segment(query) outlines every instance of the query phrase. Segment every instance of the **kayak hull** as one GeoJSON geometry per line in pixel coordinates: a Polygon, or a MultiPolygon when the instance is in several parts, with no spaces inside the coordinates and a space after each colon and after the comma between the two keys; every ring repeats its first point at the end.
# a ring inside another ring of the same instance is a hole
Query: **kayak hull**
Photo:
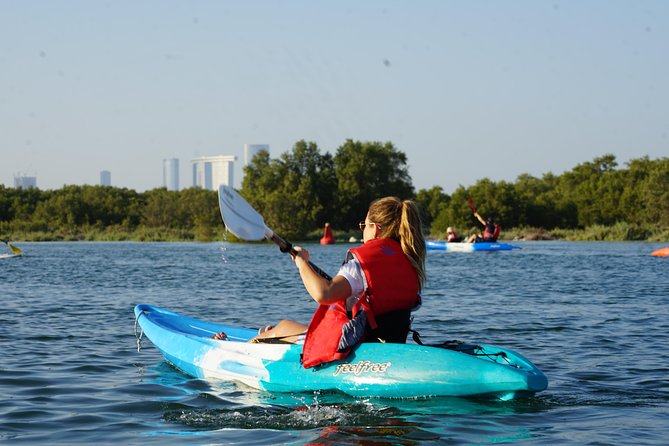
{"type": "Polygon", "coordinates": [[[497,347],[477,344],[481,357],[459,351],[413,344],[392,344],[370,343],[360,344],[347,359],[308,369],[303,368],[300,362],[302,346],[293,344],[252,344],[246,342],[258,332],[254,330],[217,324],[183,316],[157,307],[142,304],[135,307],[135,315],[139,326],[148,339],[160,350],[166,360],[188,375],[208,380],[236,381],[257,389],[272,392],[299,392],[336,391],[358,397],[411,398],[437,396],[488,396],[503,399],[529,395],[547,388],[547,378],[531,362],[514,351],[497,347]],[[225,340],[214,340],[210,336],[223,330],[229,337],[225,340]]]}
{"type": "Polygon", "coordinates": [[[465,252],[488,251],[505,251],[522,249],[518,246],[503,243],[493,242],[467,243],[449,243],[444,241],[426,240],[426,248],[429,250],[438,250],[452,252],[465,252]]]}

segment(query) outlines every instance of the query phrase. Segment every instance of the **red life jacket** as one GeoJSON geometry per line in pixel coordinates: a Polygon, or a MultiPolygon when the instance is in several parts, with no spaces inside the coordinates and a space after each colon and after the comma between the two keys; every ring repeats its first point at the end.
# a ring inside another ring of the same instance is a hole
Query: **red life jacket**
{"type": "Polygon", "coordinates": [[[448,235],[447,240],[447,242],[451,242],[459,239],[458,234],[453,231],[452,233],[448,235]]]}
{"type": "Polygon", "coordinates": [[[500,233],[501,229],[500,225],[496,224],[492,225],[493,224],[486,224],[485,229],[483,236],[484,241],[496,241],[500,233]]]}
{"type": "MultiPolygon", "coordinates": [[[[417,274],[406,256],[403,252],[399,243],[391,239],[374,239],[357,248],[350,250],[360,262],[368,286],[359,301],[354,307],[352,316],[354,317],[364,307],[369,325],[373,330],[377,328],[375,316],[397,310],[410,310],[420,303],[418,280],[417,274]]],[[[302,353],[302,365],[307,368],[323,363],[343,359],[350,353],[350,347],[344,351],[338,351],[339,343],[342,336],[342,327],[350,320],[346,312],[345,301],[343,300],[331,305],[319,305],[309,325],[302,353]]]]}
{"type": "Polygon", "coordinates": [[[365,310],[372,330],[377,327],[375,316],[397,310],[409,310],[420,304],[418,276],[406,255],[403,252],[399,243],[391,239],[374,239],[357,248],[351,250],[357,258],[360,263],[367,282],[367,288],[360,301],[361,305],[365,310]]]}

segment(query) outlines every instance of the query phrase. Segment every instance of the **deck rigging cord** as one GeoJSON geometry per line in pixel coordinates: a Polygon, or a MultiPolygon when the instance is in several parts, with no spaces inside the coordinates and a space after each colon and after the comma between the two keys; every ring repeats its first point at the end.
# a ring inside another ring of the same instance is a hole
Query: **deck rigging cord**
{"type": "Polygon", "coordinates": [[[140,316],[144,314],[145,310],[143,310],[139,312],[135,318],[134,325],[134,334],[136,339],[137,351],[140,352],[141,350],[141,341],[144,333],[142,327],[138,324],[138,320],[140,316]],[[138,336],[138,331],[137,329],[139,325],[139,334],[138,336]]]}

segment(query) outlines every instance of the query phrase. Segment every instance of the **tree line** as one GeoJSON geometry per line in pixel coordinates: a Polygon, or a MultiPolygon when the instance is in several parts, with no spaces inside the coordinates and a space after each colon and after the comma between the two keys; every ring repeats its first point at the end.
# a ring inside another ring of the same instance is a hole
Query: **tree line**
{"type": "MultiPolygon", "coordinates": [[[[448,226],[454,226],[464,233],[474,230],[476,225],[467,199],[472,198],[483,216],[492,216],[506,228],[540,228],[548,231],[581,230],[594,227],[623,227],[617,239],[640,240],[669,235],[669,158],[650,159],[645,157],[628,161],[625,167],[619,167],[614,155],[607,154],[576,166],[560,175],[546,173],[540,179],[525,173],[512,182],[481,179],[469,187],[460,186],[449,195],[439,186],[416,191],[409,174],[407,156],[390,142],[366,142],[347,140],[332,154],[320,150],[316,143],[302,140],[273,160],[267,151],[260,151],[246,168],[240,192],[263,216],[267,225],[280,234],[293,240],[303,240],[321,229],[326,221],[338,231],[353,231],[364,217],[370,202],[376,198],[389,195],[416,200],[421,208],[426,231],[433,237],[440,237],[448,226]]],[[[130,189],[98,186],[65,186],[59,190],[16,189],[0,186],[0,236],[13,239],[214,240],[224,236],[216,192],[196,188],[174,191],[159,188],[140,193],[130,189]]]]}
{"type": "Polygon", "coordinates": [[[623,232],[615,235],[618,239],[641,240],[669,231],[669,158],[651,160],[647,157],[628,161],[626,168],[619,168],[614,155],[606,154],[560,175],[548,173],[539,178],[524,173],[513,182],[480,179],[470,187],[460,186],[450,195],[439,186],[415,191],[408,169],[406,155],[390,143],[347,141],[336,150],[335,156],[320,151],[315,143],[298,142],[291,151],[271,160],[267,151],[258,155],[246,169],[241,192],[264,217],[269,227],[298,238],[327,222],[341,230],[353,230],[364,217],[370,202],[376,198],[389,195],[416,200],[421,208],[427,232],[433,237],[441,237],[449,226],[459,227],[464,233],[476,230],[477,223],[472,214],[468,199],[473,199],[483,217],[492,216],[506,228],[540,228],[546,230],[582,230],[593,227],[622,225],[623,232]]]}
{"type": "Polygon", "coordinates": [[[57,190],[41,190],[36,188],[16,189],[0,186],[0,233],[5,239],[56,240],[209,240],[217,238],[223,231],[216,192],[194,188],[179,191],[168,191],[163,187],[140,193],[131,189],[106,186],[69,185],[57,190]]]}
{"type": "Polygon", "coordinates": [[[471,187],[458,187],[451,195],[445,194],[440,187],[419,191],[416,198],[426,210],[427,220],[433,231],[443,231],[447,226],[455,224],[468,227],[467,222],[472,220],[467,198],[472,196],[479,205],[482,216],[491,215],[505,227],[510,228],[529,227],[550,230],[582,230],[595,227],[620,227],[625,231],[614,238],[630,240],[645,240],[661,234],[669,235],[669,158],[651,159],[645,157],[628,161],[625,168],[619,168],[614,155],[608,154],[580,164],[558,176],[548,172],[539,178],[526,174],[520,175],[515,182],[479,180],[471,187]]]}

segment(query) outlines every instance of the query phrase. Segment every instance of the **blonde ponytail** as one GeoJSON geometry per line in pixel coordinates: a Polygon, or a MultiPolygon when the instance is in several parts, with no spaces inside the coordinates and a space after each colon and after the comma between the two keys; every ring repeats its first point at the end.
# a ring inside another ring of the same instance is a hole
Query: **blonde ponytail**
{"type": "Polygon", "coordinates": [[[422,224],[419,211],[416,203],[410,200],[404,200],[402,203],[402,214],[400,226],[400,242],[403,251],[408,257],[418,275],[419,283],[419,288],[422,289],[425,281],[425,269],[426,247],[425,241],[422,229],[422,224]]]}

